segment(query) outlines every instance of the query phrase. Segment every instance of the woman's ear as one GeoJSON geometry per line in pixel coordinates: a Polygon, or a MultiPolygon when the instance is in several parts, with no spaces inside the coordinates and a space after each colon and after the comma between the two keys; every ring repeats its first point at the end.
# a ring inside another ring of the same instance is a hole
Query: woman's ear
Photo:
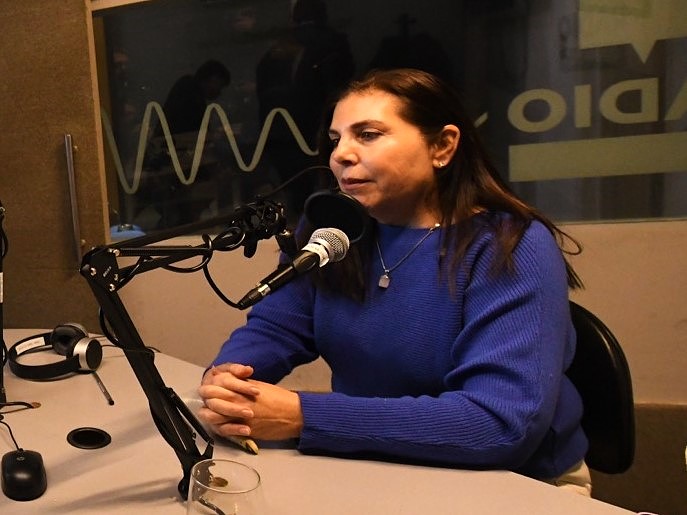
{"type": "Polygon", "coordinates": [[[456,125],[451,124],[445,125],[436,141],[433,158],[433,163],[436,168],[444,168],[452,159],[458,147],[460,138],[460,130],[456,125]]]}

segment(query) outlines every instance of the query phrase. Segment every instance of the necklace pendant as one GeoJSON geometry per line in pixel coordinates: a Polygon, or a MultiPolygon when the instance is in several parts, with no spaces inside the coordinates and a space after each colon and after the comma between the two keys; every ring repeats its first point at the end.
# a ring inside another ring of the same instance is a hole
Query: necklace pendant
{"type": "Polygon", "coordinates": [[[379,287],[384,289],[388,288],[388,287],[390,283],[390,276],[385,271],[379,278],[378,285],[379,287]]]}

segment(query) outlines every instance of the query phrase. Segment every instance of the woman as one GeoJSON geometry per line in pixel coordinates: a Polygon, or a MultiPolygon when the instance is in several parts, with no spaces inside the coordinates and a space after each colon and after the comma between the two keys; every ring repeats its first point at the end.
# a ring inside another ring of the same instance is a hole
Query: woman
{"type": "Polygon", "coordinates": [[[199,392],[206,406],[198,415],[220,435],[250,435],[262,439],[297,438],[302,452],[364,456],[467,468],[512,470],[532,477],[558,483],[574,482],[588,495],[590,478],[583,460],[588,444],[580,426],[581,400],[564,373],[573,358],[575,336],[570,317],[567,290],[582,285],[564,258],[565,235],[541,214],[518,199],[498,177],[455,93],[438,79],[422,71],[406,70],[374,71],[349,87],[333,106],[321,155],[325,155],[342,191],[360,201],[373,221],[369,235],[353,246],[344,260],[321,269],[316,276],[303,276],[275,292],[254,307],[246,325],[233,333],[204,377],[199,392]],[[332,393],[293,392],[273,385],[298,365],[322,356],[332,369],[332,393]]]}

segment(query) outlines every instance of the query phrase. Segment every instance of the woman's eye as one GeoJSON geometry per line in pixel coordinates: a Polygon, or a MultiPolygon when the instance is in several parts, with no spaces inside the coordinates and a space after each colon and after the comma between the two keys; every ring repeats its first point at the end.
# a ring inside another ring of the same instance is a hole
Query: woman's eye
{"type": "Polygon", "coordinates": [[[365,141],[369,141],[373,140],[379,136],[380,136],[380,133],[376,131],[362,131],[359,136],[361,140],[365,141]]]}
{"type": "Polygon", "coordinates": [[[340,138],[330,138],[330,142],[331,148],[336,148],[339,142],[340,138]]]}

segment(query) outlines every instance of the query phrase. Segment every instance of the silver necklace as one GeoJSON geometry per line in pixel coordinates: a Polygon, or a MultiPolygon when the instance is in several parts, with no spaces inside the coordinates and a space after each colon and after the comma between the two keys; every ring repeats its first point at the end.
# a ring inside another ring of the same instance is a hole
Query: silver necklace
{"type": "Polygon", "coordinates": [[[440,227],[440,223],[436,223],[395,265],[389,267],[385,264],[380,247],[378,237],[375,241],[380,262],[384,271],[380,276],[378,282],[378,287],[386,289],[390,284],[391,278],[390,273],[397,268],[417,250],[420,246],[436,229],[440,227]]]}

